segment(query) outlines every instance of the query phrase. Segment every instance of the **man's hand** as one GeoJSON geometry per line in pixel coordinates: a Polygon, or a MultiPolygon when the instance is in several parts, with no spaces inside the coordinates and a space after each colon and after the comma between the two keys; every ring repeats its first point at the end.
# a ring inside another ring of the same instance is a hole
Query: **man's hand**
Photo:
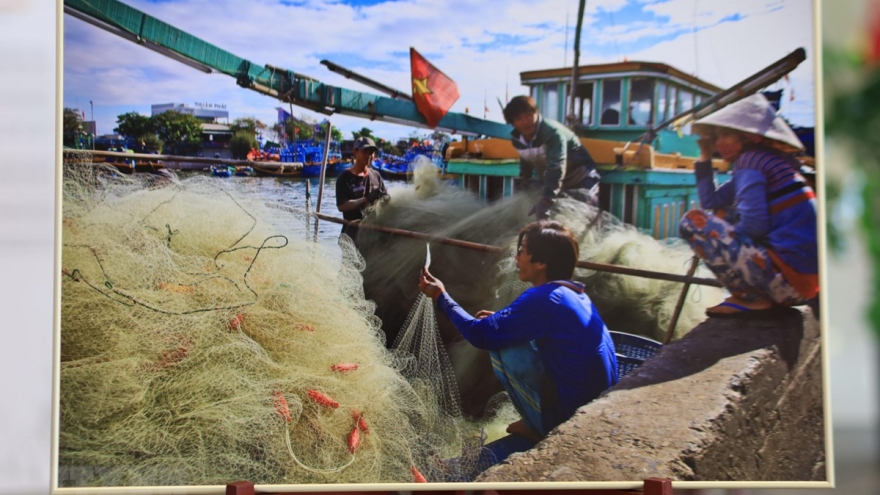
{"type": "Polygon", "coordinates": [[[480,310],[474,315],[476,319],[482,319],[492,315],[496,312],[492,311],[484,310],[480,310]]]}
{"type": "Polygon", "coordinates": [[[383,194],[381,190],[379,189],[373,189],[366,195],[367,203],[372,204],[378,200],[383,194]]]}
{"type": "Polygon", "coordinates": [[[419,280],[419,290],[432,299],[437,299],[442,293],[446,292],[444,284],[442,282],[431,275],[426,268],[423,268],[419,280]]]}
{"type": "Polygon", "coordinates": [[[534,214],[536,221],[544,220],[549,218],[549,210],[552,206],[553,202],[550,198],[542,197],[528,213],[530,215],[534,214]]]}

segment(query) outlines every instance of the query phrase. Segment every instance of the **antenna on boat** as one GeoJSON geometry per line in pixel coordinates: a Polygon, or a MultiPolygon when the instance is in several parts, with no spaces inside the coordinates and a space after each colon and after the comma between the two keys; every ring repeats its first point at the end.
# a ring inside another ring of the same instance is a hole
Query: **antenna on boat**
{"type": "Polygon", "coordinates": [[[574,44],[574,57],[572,71],[569,94],[569,112],[565,119],[569,128],[574,128],[576,120],[575,113],[575,102],[577,91],[578,66],[580,51],[580,40],[584,13],[586,4],[586,0],[580,0],[579,5],[574,44]]]}

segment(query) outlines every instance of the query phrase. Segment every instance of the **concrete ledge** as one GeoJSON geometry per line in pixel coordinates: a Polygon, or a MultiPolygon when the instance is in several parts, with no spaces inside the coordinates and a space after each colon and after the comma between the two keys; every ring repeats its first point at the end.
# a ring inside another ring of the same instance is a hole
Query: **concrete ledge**
{"type": "Polygon", "coordinates": [[[751,321],[708,319],[680,340],[672,343],[596,401],[580,409],[572,419],[557,428],[533,450],[513,456],[482,474],[476,482],[528,481],[636,481],[651,477],[698,481],[826,481],[821,354],[818,324],[806,308],[803,313],[793,309],[778,318],[751,321]]]}

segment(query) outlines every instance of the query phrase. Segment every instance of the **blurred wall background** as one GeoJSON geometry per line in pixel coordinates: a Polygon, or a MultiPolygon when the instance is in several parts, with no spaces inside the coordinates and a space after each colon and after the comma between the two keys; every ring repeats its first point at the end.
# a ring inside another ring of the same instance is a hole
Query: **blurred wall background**
{"type": "MultiPolygon", "coordinates": [[[[53,0],[0,0],[0,141],[0,494],[45,494],[49,489],[52,370],[55,151],[54,144],[55,104],[56,8],[62,7],[53,0]]],[[[864,319],[864,306],[869,297],[870,266],[856,222],[859,203],[851,200],[860,180],[852,172],[846,147],[827,142],[827,158],[820,162],[828,175],[851,187],[844,190],[844,200],[828,212],[847,237],[840,253],[828,257],[829,346],[832,410],[836,454],[838,493],[875,494],[880,486],[877,439],[880,341],[872,335],[864,319]]],[[[825,0],[822,6],[824,41],[840,47],[860,43],[870,0],[825,0]]],[[[820,493],[832,490],[776,490],[772,493],[820,493]]],[[[757,493],[757,490],[730,490],[726,493],[757,493]]],[[[725,492],[705,489],[705,494],[725,492]]]]}

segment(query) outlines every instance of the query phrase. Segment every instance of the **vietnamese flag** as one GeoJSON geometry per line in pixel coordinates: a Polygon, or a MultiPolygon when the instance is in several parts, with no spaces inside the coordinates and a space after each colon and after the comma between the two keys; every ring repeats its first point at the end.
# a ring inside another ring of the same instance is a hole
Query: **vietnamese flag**
{"type": "Polygon", "coordinates": [[[412,83],[412,96],[418,110],[425,118],[430,128],[435,128],[451,107],[460,97],[456,84],[442,72],[431,64],[412,47],[410,51],[411,59],[412,83]]]}

